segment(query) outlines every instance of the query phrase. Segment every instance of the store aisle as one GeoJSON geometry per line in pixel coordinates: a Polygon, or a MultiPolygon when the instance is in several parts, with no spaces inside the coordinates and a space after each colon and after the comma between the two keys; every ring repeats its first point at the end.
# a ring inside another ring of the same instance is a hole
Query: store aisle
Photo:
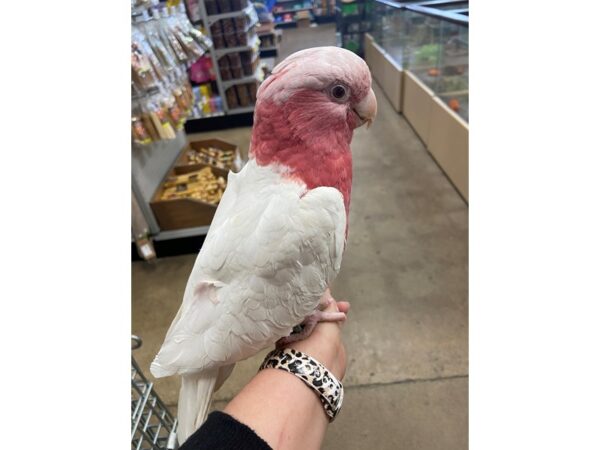
{"type": "MultiPolygon", "coordinates": [[[[375,449],[467,449],[468,365],[467,239],[468,235],[467,207],[404,119],[393,110],[379,87],[374,85],[379,104],[379,115],[371,130],[358,129],[353,142],[354,172],[349,240],[341,271],[332,289],[334,296],[352,302],[352,310],[344,330],[349,362],[345,381],[346,391],[345,404],[340,416],[330,428],[323,448],[332,450],[375,449]]],[[[153,264],[137,262],[133,266],[133,332],[144,338],[144,346],[134,354],[146,372],[180,303],[195,254],[162,259],[153,264]]],[[[328,26],[315,29],[285,30],[282,54],[311,46],[335,44],[334,28],[328,26]]],[[[264,353],[239,364],[231,377],[216,397],[215,408],[221,408],[253,376],[263,357],[264,353]]],[[[248,149],[249,127],[197,135],[204,137],[219,136],[248,149]]],[[[169,405],[176,405],[179,379],[157,380],[156,390],[169,405]]]]}
{"type": "Polygon", "coordinates": [[[335,23],[321,25],[317,27],[284,29],[279,55],[277,63],[293,53],[300,50],[317,46],[336,46],[335,27],[335,23]]]}

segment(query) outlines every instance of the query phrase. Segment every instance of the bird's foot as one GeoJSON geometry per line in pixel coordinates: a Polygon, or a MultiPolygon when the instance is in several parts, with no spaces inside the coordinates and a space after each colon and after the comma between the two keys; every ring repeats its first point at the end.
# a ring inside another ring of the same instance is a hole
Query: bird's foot
{"type": "Polygon", "coordinates": [[[334,302],[336,302],[336,301],[332,296],[329,288],[328,287],[319,301],[318,308],[319,310],[324,311],[330,305],[334,302]]]}
{"type": "MultiPolygon", "coordinates": [[[[305,318],[299,327],[294,327],[299,329],[299,330],[286,337],[279,339],[276,343],[276,348],[281,348],[298,341],[308,338],[312,333],[314,329],[319,322],[339,322],[346,320],[346,313],[339,311],[325,311],[317,310],[305,318]]],[[[327,304],[327,305],[336,300],[331,299],[327,304]]]]}

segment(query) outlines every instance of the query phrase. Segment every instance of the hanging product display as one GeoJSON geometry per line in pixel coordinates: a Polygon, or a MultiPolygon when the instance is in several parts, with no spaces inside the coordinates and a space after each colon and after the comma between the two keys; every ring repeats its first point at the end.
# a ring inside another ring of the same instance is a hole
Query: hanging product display
{"type": "Polygon", "coordinates": [[[188,68],[201,59],[212,46],[210,38],[192,25],[188,19],[183,4],[173,7],[167,7],[156,2],[147,2],[135,1],[132,5],[131,63],[132,69],[132,137],[135,144],[144,145],[163,139],[175,139],[177,130],[183,129],[185,121],[197,106],[193,89],[188,78],[188,68]]]}

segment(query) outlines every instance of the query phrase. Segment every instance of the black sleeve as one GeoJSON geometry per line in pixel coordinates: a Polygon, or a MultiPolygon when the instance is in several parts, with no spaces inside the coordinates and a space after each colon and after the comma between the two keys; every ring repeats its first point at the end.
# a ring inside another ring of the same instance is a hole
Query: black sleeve
{"type": "Polygon", "coordinates": [[[215,411],[210,413],[205,423],[188,438],[178,449],[181,450],[273,450],[266,442],[255,433],[252,429],[238,421],[229,415],[219,411],[215,411]]]}

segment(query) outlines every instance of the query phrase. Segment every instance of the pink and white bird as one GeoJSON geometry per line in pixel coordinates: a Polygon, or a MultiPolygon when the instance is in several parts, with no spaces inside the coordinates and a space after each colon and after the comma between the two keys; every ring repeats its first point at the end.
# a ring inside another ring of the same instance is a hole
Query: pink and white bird
{"type": "Polygon", "coordinates": [[[321,312],[320,303],[332,301],[328,287],[339,271],[347,235],[352,177],[352,159],[350,145],[354,129],[375,119],[377,105],[367,64],[352,52],[335,47],[318,47],[297,52],[281,62],[258,89],[249,161],[239,173],[229,173],[227,186],[186,286],[182,304],[151,367],[152,373],[156,378],[178,374],[183,377],[178,407],[179,442],[184,442],[205,420],[212,396],[230,374],[235,363],[251,356],[283,339],[303,338],[321,320],[344,320],[344,312],[321,312]],[[306,323],[303,334],[289,338],[294,326],[306,323]]]}

